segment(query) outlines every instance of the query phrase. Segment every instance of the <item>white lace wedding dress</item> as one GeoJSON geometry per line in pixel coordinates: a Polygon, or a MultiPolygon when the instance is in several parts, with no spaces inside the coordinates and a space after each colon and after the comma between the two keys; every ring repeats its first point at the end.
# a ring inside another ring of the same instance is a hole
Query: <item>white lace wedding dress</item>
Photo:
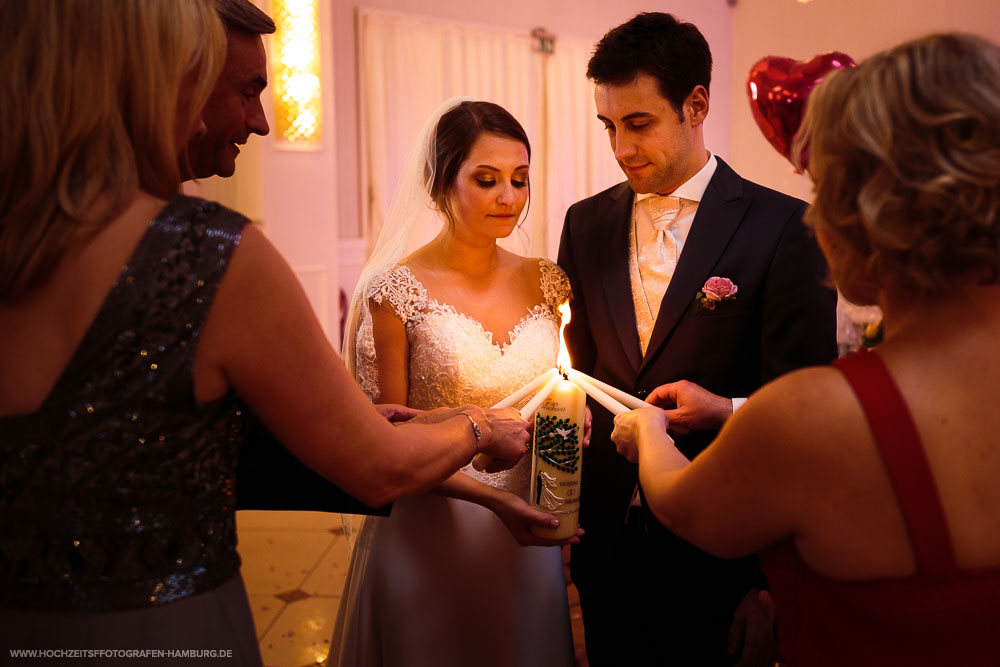
{"type": "MultiPolygon", "coordinates": [[[[566,589],[559,547],[520,547],[494,513],[473,503],[427,494],[396,502],[389,517],[367,519],[358,536],[331,645],[329,665],[420,667],[476,666],[481,667],[560,667],[574,664],[566,589]]],[[[498,345],[479,322],[434,299],[408,268],[396,265],[372,279],[366,297],[389,303],[405,325],[409,346],[409,405],[422,409],[471,403],[488,407],[554,365],[558,348],[559,315],[554,308],[569,296],[568,280],[556,265],[541,259],[541,288],[545,301],[526,312],[505,343],[498,345]]],[[[462,471],[480,481],[527,497],[531,460],[526,456],[511,470],[495,474],[478,473],[468,466],[462,471]]],[[[378,394],[370,332],[359,332],[359,381],[371,397],[378,394]]]]}

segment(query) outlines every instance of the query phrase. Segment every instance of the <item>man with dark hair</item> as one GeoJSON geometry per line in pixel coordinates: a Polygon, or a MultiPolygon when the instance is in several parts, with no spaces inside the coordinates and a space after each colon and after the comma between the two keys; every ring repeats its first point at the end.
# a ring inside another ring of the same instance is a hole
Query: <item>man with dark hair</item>
{"type": "Polygon", "coordinates": [[[203,116],[208,132],[189,141],[187,163],[181,162],[186,178],[205,178],[215,175],[229,177],[235,173],[235,161],[240,151],[238,145],[245,144],[251,134],[266,135],[270,131],[259,96],[267,84],[266,58],[261,35],[275,32],[275,24],[267,15],[248,0],[215,0],[216,9],[225,25],[227,37],[227,57],[219,78],[205,106],[203,116]]]}
{"type": "MultiPolygon", "coordinates": [[[[609,32],[598,44],[587,69],[594,83],[597,118],[603,123],[627,181],[573,205],[567,213],[558,256],[573,289],[573,317],[566,333],[574,367],[666,408],[677,446],[686,456],[694,458],[707,447],[732,411],[762,384],[792,369],[830,362],[836,356],[834,291],[822,285],[826,267],[814,240],[800,221],[806,203],[744,180],[704,146],[703,126],[708,114],[712,55],[698,28],[664,13],[643,13],[609,32]]],[[[673,535],[644,508],[635,466],[619,455],[610,440],[612,415],[595,404],[592,442],[583,464],[581,523],[588,533],[572,551],[572,574],[580,593],[591,665],[664,664],[683,666],[773,664],[773,608],[755,559],[732,561],[715,558],[673,535]]]]}

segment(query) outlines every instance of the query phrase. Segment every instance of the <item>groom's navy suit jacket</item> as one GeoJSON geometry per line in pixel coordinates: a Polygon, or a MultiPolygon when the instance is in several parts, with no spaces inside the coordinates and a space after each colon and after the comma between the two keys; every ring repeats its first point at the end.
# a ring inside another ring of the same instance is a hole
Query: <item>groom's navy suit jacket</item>
{"type": "MultiPolygon", "coordinates": [[[[573,294],[571,322],[566,331],[573,367],[642,397],[661,384],[687,379],[722,397],[746,397],[768,380],[799,367],[829,363],[836,357],[835,292],[824,285],[826,265],[811,233],[800,222],[806,203],[743,179],[719,158],[717,168],[703,196],[670,284],[663,298],[646,354],[641,353],[630,282],[628,245],[634,194],[625,182],[573,205],[567,213],[559,251],[559,263],[569,276],[573,294]],[[731,279],[739,289],[733,300],[720,302],[715,309],[692,312],[692,303],[705,281],[713,275],[731,279]]],[[[572,567],[583,596],[588,579],[611,576],[601,555],[630,567],[639,563],[623,554],[618,540],[637,480],[637,467],[618,454],[610,440],[612,416],[594,403],[593,443],[584,454],[581,519],[586,535],[574,549],[572,567]]],[[[702,600],[707,587],[719,586],[722,597],[737,602],[755,582],[751,567],[730,566],[697,550],[667,532],[647,511],[643,513],[652,546],[662,552],[651,559],[673,583],[682,572],[702,600]]],[[[701,452],[718,432],[697,431],[675,438],[679,449],[691,458],[701,452]]],[[[650,581],[641,589],[655,595],[657,587],[650,581]]],[[[671,584],[670,596],[680,595],[675,585],[671,584]]],[[[721,615],[731,618],[732,608],[721,615]]]]}

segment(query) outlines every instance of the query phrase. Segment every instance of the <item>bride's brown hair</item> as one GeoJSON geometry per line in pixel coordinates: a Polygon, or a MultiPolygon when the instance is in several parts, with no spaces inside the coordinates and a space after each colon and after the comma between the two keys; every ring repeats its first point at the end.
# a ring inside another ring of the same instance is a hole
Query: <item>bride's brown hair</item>
{"type": "Polygon", "coordinates": [[[480,101],[464,101],[441,116],[436,128],[434,146],[434,173],[425,175],[431,180],[429,186],[430,196],[437,207],[451,222],[453,215],[448,200],[448,195],[456,179],[459,169],[476,141],[482,134],[492,134],[512,138],[525,146],[530,162],[531,150],[528,138],[522,126],[506,109],[492,102],[480,101]]]}

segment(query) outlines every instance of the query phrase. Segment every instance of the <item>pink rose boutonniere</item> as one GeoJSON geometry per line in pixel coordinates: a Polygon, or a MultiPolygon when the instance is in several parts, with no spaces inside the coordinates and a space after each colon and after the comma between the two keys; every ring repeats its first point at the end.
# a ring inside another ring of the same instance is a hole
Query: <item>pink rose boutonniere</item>
{"type": "Polygon", "coordinates": [[[738,291],[738,286],[729,279],[723,277],[715,276],[708,279],[704,284],[701,290],[696,294],[692,307],[692,312],[695,313],[703,310],[714,310],[719,302],[733,299],[738,291]]]}

